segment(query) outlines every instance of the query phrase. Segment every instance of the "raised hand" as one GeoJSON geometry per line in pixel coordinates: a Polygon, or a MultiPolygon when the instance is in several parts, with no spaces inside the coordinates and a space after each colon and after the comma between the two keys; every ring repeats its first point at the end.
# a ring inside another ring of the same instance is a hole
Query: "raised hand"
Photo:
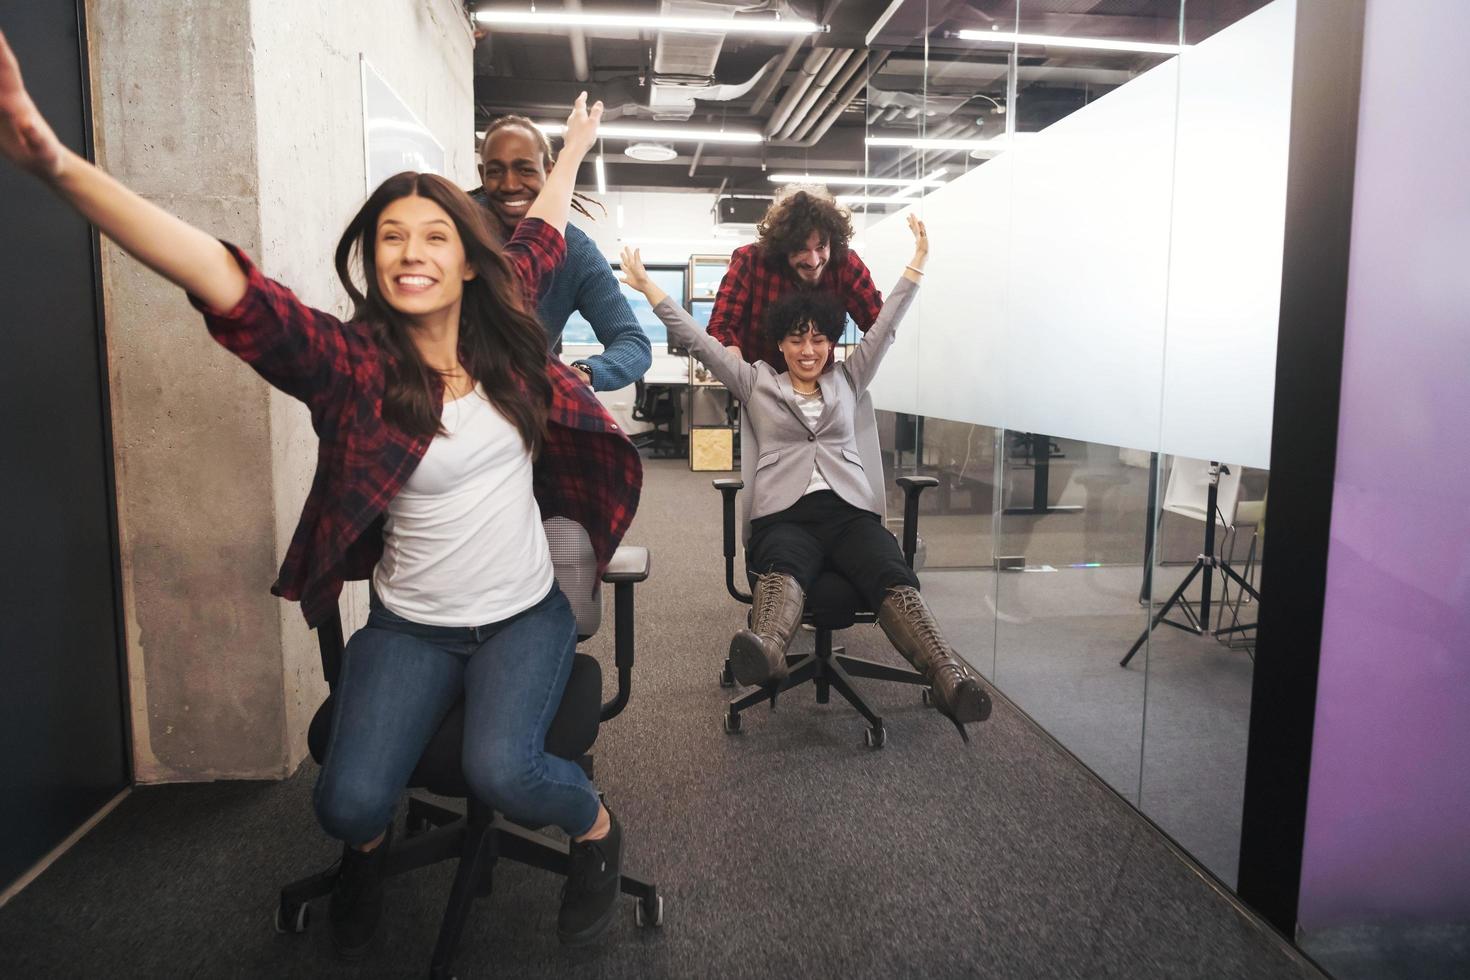
{"type": "Polygon", "coordinates": [[[624,246],[621,251],[621,260],[622,272],[621,281],[639,292],[645,292],[652,282],[641,259],[641,253],[639,249],[624,246]]]}
{"type": "Polygon", "coordinates": [[[913,260],[910,264],[916,268],[922,270],[929,250],[929,242],[925,225],[914,213],[910,212],[907,218],[909,228],[914,237],[915,243],[915,248],[913,260]]]}
{"type": "Polygon", "coordinates": [[[563,135],[563,153],[571,153],[578,156],[584,155],[592,147],[596,140],[597,129],[604,111],[603,103],[599,100],[589,110],[587,106],[587,95],[584,90],[577,98],[567,119],[566,128],[563,135]]]}
{"type": "Polygon", "coordinates": [[[67,151],[46,122],[25,89],[18,62],[4,35],[0,31],[0,153],[18,166],[48,181],[54,181],[60,177],[67,158],[67,151]]]}
{"type": "Polygon", "coordinates": [[[667,298],[667,293],[656,284],[647,273],[639,249],[623,246],[621,253],[622,274],[621,281],[642,293],[651,305],[656,306],[667,298]]]}

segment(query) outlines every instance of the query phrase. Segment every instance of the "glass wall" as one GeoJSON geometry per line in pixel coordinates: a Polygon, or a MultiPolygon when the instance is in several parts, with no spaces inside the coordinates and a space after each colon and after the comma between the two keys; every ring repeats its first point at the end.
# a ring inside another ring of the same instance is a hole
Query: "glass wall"
{"type": "Polygon", "coordinates": [[[1124,14],[1059,0],[984,0],[957,7],[914,0],[898,9],[873,39],[866,104],[868,187],[852,198],[860,251],[882,287],[894,282],[911,248],[902,215],[914,205],[928,224],[933,247],[924,288],[874,389],[887,461],[894,473],[922,473],[940,481],[923,506],[924,588],[946,628],[971,662],[1017,705],[1228,884],[1235,883],[1252,667],[1251,646],[1264,539],[1291,75],[1294,0],[1131,3],[1124,14]]]}

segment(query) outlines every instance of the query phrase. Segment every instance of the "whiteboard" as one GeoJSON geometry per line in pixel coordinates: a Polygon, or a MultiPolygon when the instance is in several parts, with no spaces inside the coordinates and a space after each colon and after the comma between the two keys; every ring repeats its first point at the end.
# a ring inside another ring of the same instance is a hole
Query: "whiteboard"
{"type": "Polygon", "coordinates": [[[369,194],[389,177],[406,170],[444,174],[446,167],[445,149],[368,61],[361,56],[364,149],[366,190],[369,194]]]}
{"type": "MultiPolygon", "coordinates": [[[[925,197],[915,208],[927,223],[933,247],[923,287],[872,389],[877,408],[1184,456],[1268,467],[1283,243],[1295,0],[1278,0],[1122,86],[925,197]]],[[[860,236],[859,248],[881,288],[894,283],[912,251],[905,210],[877,221],[860,236]]]]}

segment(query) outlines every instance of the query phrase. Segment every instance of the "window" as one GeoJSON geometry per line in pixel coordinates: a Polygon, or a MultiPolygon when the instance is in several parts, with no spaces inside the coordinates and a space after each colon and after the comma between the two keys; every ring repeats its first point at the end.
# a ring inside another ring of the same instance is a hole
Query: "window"
{"type": "MultiPolygon", "coordinates": [[[[621,291],[628,302],[639,324],[656,349],[667,343],[666,329],[642,294],[620,283],[621,291]]],[[[649,267],[650,277],[680,306],[684,305],[685,268],[681,266],[649,267]]],[[[575,310],[568,319],[562,334],[562,345],[600,345],[591,324],[575,310]]],[[[615,273],[620,270],[619,264],[612,264],[615,273]]],[[[706,310],[703,322],[707,323],[709,314],[706,310]]]]}

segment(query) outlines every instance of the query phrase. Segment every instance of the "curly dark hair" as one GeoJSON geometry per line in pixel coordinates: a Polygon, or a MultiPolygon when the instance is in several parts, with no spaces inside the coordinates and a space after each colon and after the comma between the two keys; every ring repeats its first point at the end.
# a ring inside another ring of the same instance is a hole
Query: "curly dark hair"
{"type": "Polygon", "coordinates": [[[830,247],[831,261],[835,263],[844,258],[854,232],[849,211],[828,198],[805,191],[796,191],[773,203],[757,226],[758,243],[768,262],[777,267],[784,267],[788,256],[804,248],[813,231],[820,232],[830,247]]]}
{"type": "Polygon", "coordinates": [[[804,334],[809,325],[836,344],[844,332],[846,316],[845,308],[836,298],[826,293],[804,290],[791,293],[765,310],[763,328],[771,344],[775,347],[788,336],[804,334]]]}

